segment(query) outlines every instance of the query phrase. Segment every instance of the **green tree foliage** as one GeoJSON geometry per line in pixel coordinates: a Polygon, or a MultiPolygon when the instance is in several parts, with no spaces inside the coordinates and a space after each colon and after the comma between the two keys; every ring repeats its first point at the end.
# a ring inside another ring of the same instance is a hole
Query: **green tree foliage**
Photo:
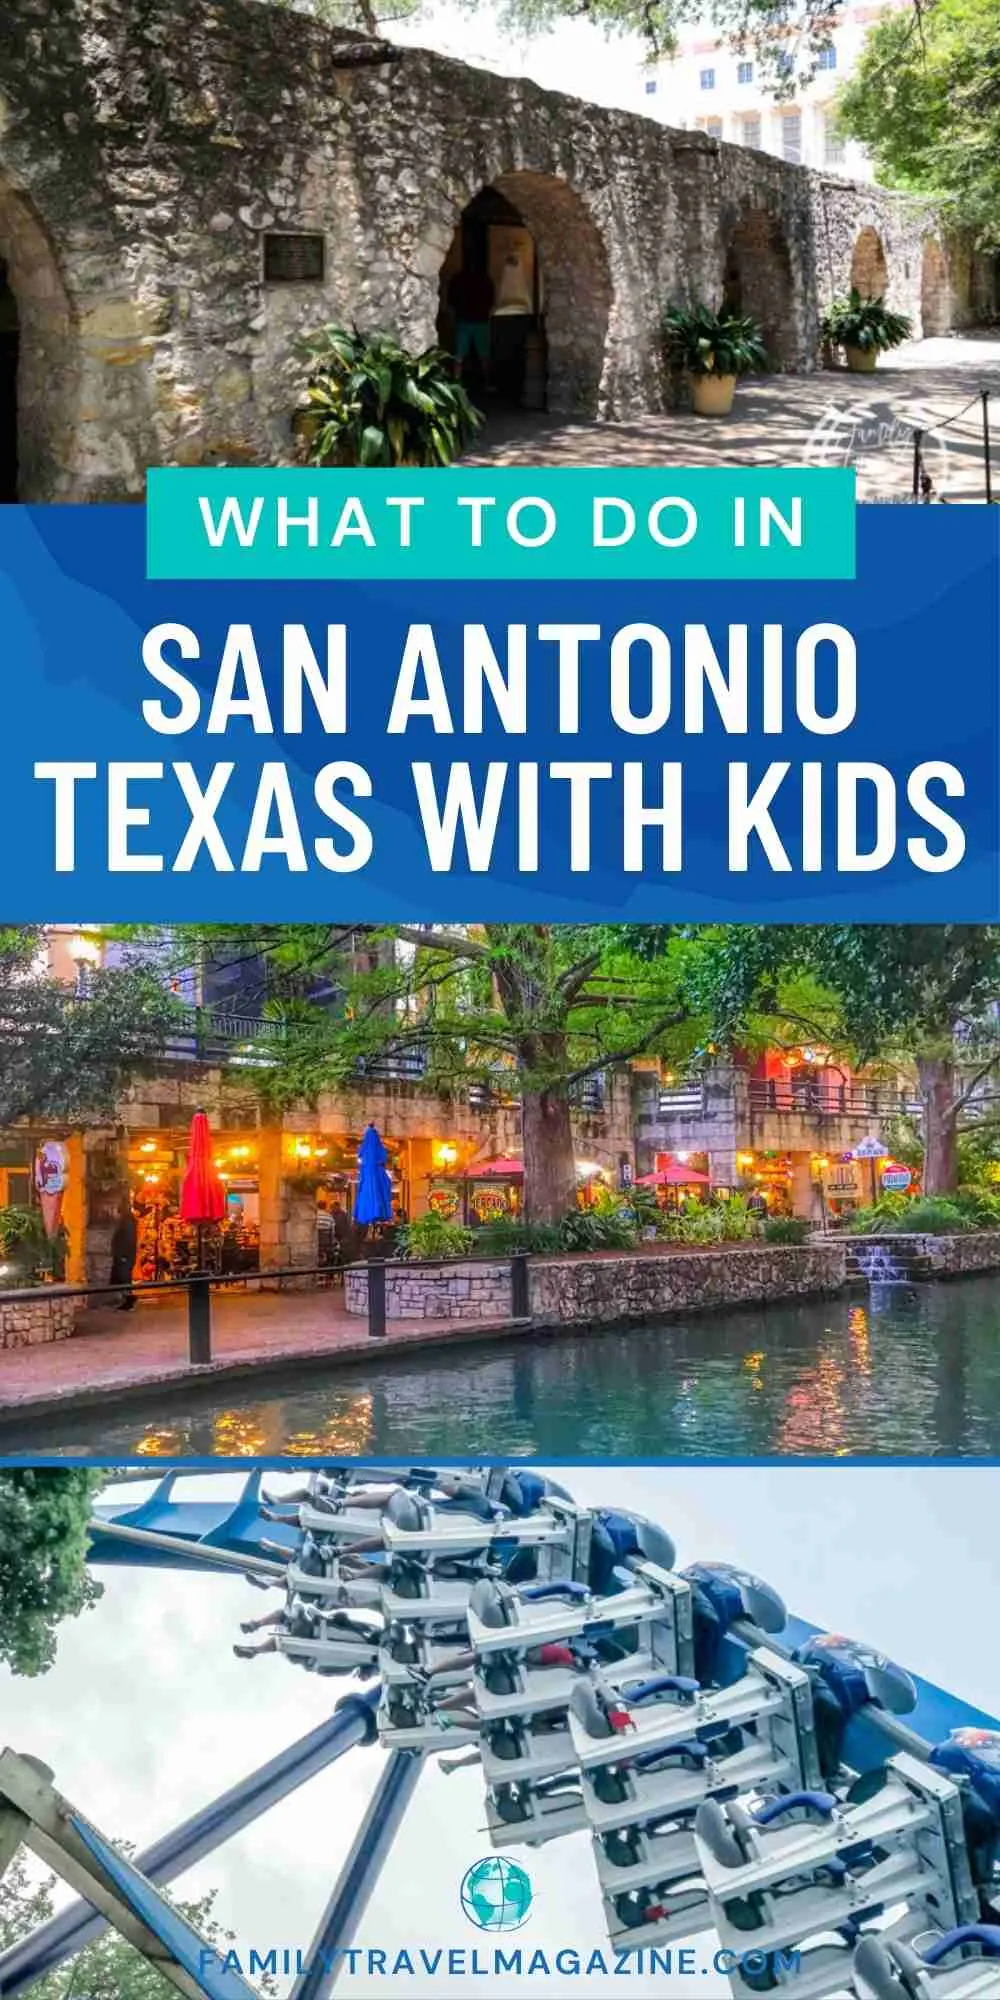
{"type": "Polygon", "coordinates": [[[587,1077],[651,1051],[685,1062],[701,1036],[689,989],[695,940],[670,933],[654,956],[641,961],[630,948],[628,928],[496,924],[462,929],[408,925],[347,931],[341,926],[267,927],[254,932],[186,932],[179,942],[185,956],[207,949],[231,962],[264,963],[268,1011],[286,1024],[276,1066],[251,1072],[243,1068],[275,1102],[314,1101],[321,1092],[354,1082],[374,1060],[418,1054],[427,1084],[442,1090],[478,1083],[521,1102],[527,1214],[532,1221],[556,1220],[574,1205],[576,1183],[570,1120],[573,1092],[587,1077]],[[310,997],[318,987],[327,993],[322,1005],[310,997]],[[336,1006],[328,1004],[331,986],[340,994],[336,1006]]]}
{"type": "MultiPolygon", "coordinates": [[[[69,1969],[65,1965],[46,1975],[30,1990],[36,2000],[123,2000],[166,2000],[177,1991],[149,1962],[114,1932],[110,1930],[76,1956],[69,1969]]],[[[0,1883],[0,1951],[22,1941],[38,1926],[48,1921],[54,1913],[53,1877],[40,1877],[30,1868],[23,1853],[17,1856],[0,1883]]],[[[221,1956],[232,1941],[232,1934],[222,1928],[213,1915],[215,1896],[212,1892],[196,1902],[179,1902],[174,1906],[221,1956]]],[[[261,1995],[275,1995],[278,1986],[266,1973],[258,1983],[261,1995]]]]}
{"type": "Polygon", "coordinates": [[[91,1468],[0,1468],[0,1662],[19,1675],[34,1676],[45,1672],[54,1662],[58,1623],[92,1606],[102,1596],[102,1586],[91,1577],[86,1567],[87,1527],[94,1495],[104,1476],[91,1468]]]}
{"type": "MultiPolygon", "coordinates": [[[[830,46],[831,31],[843,9],[845,0],[500,0],[498,21],[513,37],[556,31],[568,20],[587,20],[610,36],[631,35],[640,39],[651,59],[672,53],[682,28],[709,21],[722,39],[741,52],[753,52],[759,75],[776,97],[787,96],[813,75],[820,50],[830,46]]],[[[421,12],[422,0],[277,0],[335,26],[377,35],[383,27],[421,12]]],[[[459,0],[470,15],[483,6],[485,0],[459,0]]]]}
{"type": "MultiPolygon", "coordinates": [[[[1000,995],[1000,927],[938,925],[789,926],[739,926],[717,931],[700,956],[700,998],[720,1039],[732,1044],[760,1034],[774,1018],[862,1062],[877,1059],[909,1071],[915,1066],[921,1107],[925,1192],[947,1195],[957,1186],[959,1133],[977,1116],[981,1094],[1000,1068],[1000,1029],[995,1014],[1000,995]]],[[[645,949],[656,949],[656,939],[646,936],[645,949]]]]}
{"type": "Polygon", "coordinates": [[[52,977],[47,969],[43,926],[0,927],[0,1127],[29,1118],[81,1119],[110,1110],[130,1078],[149,1064],[161,1050],[178,1010],[157,967],[139,962],[95,970],[89,977],[86,998],[80,998],[66,982],[52,977]]]}
{"type": "Polygon", "coordinates": [[[856,69],[838,98],[838,119],[844,131],[864,145],[873,156],[878,177],[890,185],[933,196],[950,209],[955,221],[973,228],[982,247],[1000,246],[1000,15],[993,0],[930,0],[930,4],[887,14],[871,29],[856,69]]]}

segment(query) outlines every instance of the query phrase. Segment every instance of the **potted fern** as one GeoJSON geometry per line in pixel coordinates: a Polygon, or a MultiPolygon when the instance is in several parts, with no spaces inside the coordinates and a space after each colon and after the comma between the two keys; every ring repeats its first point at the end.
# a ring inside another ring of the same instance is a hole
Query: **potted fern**
{"type": "Polygon", "coordinates": [[[824,340],[832,347],[842,347],[848,368],[852,372],[873,372],[880,353],[892,350],[911,337],[911,321],[907,316],[887,310],[882,298],[862,296],[853,285],[847,294],[835,298],[822,317],[820,329],[824,340]]]}
{"type": "Polygon", "coordinates": [[[293,418],[293,427],[308,464],[366,467],[448,466],[460,453],[484,421],[455,376],[453,358],[436,346],[414,354],[386,332],[363,333],[328,324],[298,344],[306,373],[305,399],[293,418]]]}
{"type": "Polygon", "coordinates": [[[758,323],[724,305],[718,313],[700,301],[692,306],[670,305],[663,317],[665,355],[669,368],[683,370],[688,380],[694,412],[704,416],[723,416],[731,412],[737,378],[767,367],[767,353],[758,323]]]}

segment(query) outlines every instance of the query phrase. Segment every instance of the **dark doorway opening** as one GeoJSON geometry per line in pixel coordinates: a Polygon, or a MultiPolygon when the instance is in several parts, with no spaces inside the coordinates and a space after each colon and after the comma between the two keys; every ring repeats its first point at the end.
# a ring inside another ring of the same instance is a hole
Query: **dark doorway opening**
{"type": "Polygon", "coordinates": [[[0,505],[17,500],[18,484],[18,422],[17,389],[20,336],[17,303],[9,282],[6,263],[0,257],[0,505]]]}
{"type": "Polygon", "coordinates": [[[463,382],[473,400],[488,409],[545,409],[547,398],[547,365],[542,275],[535,237],[518,209],[498,189],[490,186],[481,189],[463,211],[441,271],[438,323],[438,340],[454,357],[463,382]]]}
{"type": "Polygon", "coordinates": [[[778,220],[765,210],[753,208],[745,212],[730,236],[723,277],[723,302],[731,311],[751,317],[760,326],[771,369],[782,371],[794,369],[798,360],[792,274],[787,242],[778,220]]]}

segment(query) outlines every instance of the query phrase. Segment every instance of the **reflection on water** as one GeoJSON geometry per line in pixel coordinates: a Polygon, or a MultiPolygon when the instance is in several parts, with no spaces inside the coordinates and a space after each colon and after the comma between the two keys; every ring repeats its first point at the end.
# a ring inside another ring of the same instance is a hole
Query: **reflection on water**
{"type": "Polygon", "coordinates": [[[3,1433],[3,1449],[194,1455],[506,1453],[588,1458],[878,1454],[1000,1456],[1000,1278],[990,1276],[943,1285],[876,1287],[865,1298],[807,1301],[756,1311],[695,1316],[655,1327],[518,1339],[410,1359],[268,1378],[261,1388],[171,1395],[147,1419],[110,1409],[32,1426],[30,1436],[3,1433]]]}

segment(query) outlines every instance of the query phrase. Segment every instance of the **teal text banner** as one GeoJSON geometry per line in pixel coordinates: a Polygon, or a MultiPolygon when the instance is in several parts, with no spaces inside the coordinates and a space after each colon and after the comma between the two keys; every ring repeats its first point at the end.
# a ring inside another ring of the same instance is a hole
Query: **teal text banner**
{"type": "Polygon", "coordinates": [[[147,560],[150,579],[425,581],[548,580],[849,579],[855,575],[855,473],[849,468],[456,468],[444,470],[238,469],[160,469],[148,476],[147,560]]]}

